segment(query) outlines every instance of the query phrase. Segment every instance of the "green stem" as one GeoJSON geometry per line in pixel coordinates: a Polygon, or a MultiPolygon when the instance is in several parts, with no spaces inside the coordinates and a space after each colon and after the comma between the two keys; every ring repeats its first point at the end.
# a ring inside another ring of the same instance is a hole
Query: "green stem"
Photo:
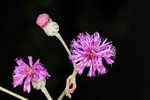
{"type": "Polygon", "coordinates": [[[4,92],[17,98],[21,100],[28,100],[28,99],[17,94],[11,91],[4,88],[0,86],[0,90],[4,92]]]}

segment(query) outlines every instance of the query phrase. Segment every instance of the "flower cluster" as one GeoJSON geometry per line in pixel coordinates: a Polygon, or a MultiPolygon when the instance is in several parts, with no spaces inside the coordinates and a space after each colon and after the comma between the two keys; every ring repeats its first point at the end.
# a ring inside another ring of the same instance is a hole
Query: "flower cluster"
{"type": "MultiPolygon", "coordinates": [[[[102,38],[98,32],[95,32],[95,33],[91,35],[87,33],[86,34],[82,33],[80,33],[77,37],[77,39],[73,39],[71,43],[71,49],[69,50],[63,39],[59,33],[59,25],[50,18],[48,14],[44,13],[39,15],[36,21],[36,24],[43,29],[45,33],[49,36],[56,36],[60,41],[63,45],[67,52],[68,52],[69,58],[72,62],[74,67],[74,71],[73,72],[67,79],[66,83],[66,87],[59,97],[58,100],[62,100],[65,94],[69,98],[73,97],[71,95],[75,90],[77,86],[76,83],[76,78],[77,72],[80,76],[81,75],[86,67],[90,67],[88,74],[89,77],[95,77],[97,73],[102,75],[106,73],[107,71],[103,64],[103,59],[105,59],[106,63],[110,65],[114,64],[114,59],[116,55],[116,48],[113,46],[111,41],[107,41],[107,39],[102,38]],[[69,87],[73,86],[72,87],[72,88],[69,87]]],[[[31,82],[34,89],[41,89],[43,93],[44,93],[48,100],[52,100],[51,96],[50,95],[45,87],[46,83],[46,78],[50,76],[46,69],[44,68],[39,59],[33,64],[32,57],[33,56],[28,56],[29,64],[29,65],[24,62],[21,58],[17,58],[16,60],[17,66],[16,66],[14,71],[13,72],[13,84],[14,88],[20,85],[24,84],[24,89],[23,87],[24,92],[26,92],[30,93],[31,89],[31,82]]],[[[19,98],[21,97],[15,96],[19,98]]]]}
{"type": "Polygon", "coordinates": [[[90,35],[87,33],[85,34],[81,33],[77,36],[77,40],[74,39],[71,44],[71,50],[70,50],[72,55],[69,57],[73,63],[74,64],[76,64],[77,68],[76,68],[79,75],[80,73],[80,76],[87,65],[88,67],[89,65],[90,69],[87,76],[92,77],[96,76],[95,73],[97,69],[98,73],[103,74],[107,72],[107,71],[102,62],[103,57],[104,58],[108,64],[113,64],[114,62],[113,58],[115,57],[116,51],[115,47],[113,46],[111,42],[107,42],[107,39],[103,39],[102,36],[101,38],[98,32],[97,32],[92,35],[90,35]]]}
{"type": "Polygon", "coordinates": [[[41,80],[46,80],[46,77],[50,77],[50,76],[47,71],[40,62],[39,59],[33,64],[32,57],[30,56],[28,57],[29,61],[29,65],[28,65],[21,59],[16,59],[16,64],[17,62],[18,66],[16,66],[14,71],[13,74],[13,84],[14,88],[18,86],[18,85],[22,85],[23,84],[23,80],[24,82],[24,92],[28,91],[26,92],[30,93],[31,89],[30,82],[33,82],[38,84],[38,80],[40,79],[41,80]],[[24,80],[25,79],[25,82],[24,80]]]}

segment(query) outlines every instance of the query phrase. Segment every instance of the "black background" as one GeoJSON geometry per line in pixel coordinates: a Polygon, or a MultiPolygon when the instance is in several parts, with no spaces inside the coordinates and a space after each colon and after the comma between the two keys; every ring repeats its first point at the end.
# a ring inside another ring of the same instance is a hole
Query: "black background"
{"type": "MultiPolygon", "coordinates": [[[[34,61],[40,57],[41,61],[45,66],[52,77],[47,80],[47,86],[48,90],[51,94],[54,100],[56,100],[64,88],[65,86],[65,81],[68,75],[72,73],[73,68],[71,63],[68,59],[67,53],[59,41],[56,37],[49,37],[44,33],[42,29],[38,27],[35,23],[37,16],[42,13],[48,13],[52,19],[58,23],[60,27],[60,33],[66,42],[66,44],[70,47],[71,40],[77,36],[81,32],[87,32],[91,34],[95,32],[101,32],[101,36],[106,37],[110,40],[112,40],[117,49],[116,62],[111,69],[110,66],[106,65],[108,69],[108,73],[104,75],[93,78],[87,77],[88,68],[85,70],[82,76],[77,75],[77,89],[73,95],[72,100],[130,100],[150,100],[150,77],[149,55],[150,47],[149,43],[150,41],[149,28],[150,18],[150,14],[149,2],[145,2],[140,0],[131,1],[123,0],[8,0],[3,0],[0,4],[0,51],[0,86],[4,87],[19,94],[32,100],[46,100],[45,96],[39,91],[32,88],[30,94],[23,93],[23,86],[19,86],[14,89],[12,85],[12,73],[16,65],[15,58],[22,57],[26,62],[28,61],[27,56],[31,54],[34,58],[34,61]]],[[[17,99],[4,93],[0,91],[0,97],[4,100],[14,100],[17,99]]],[[[65,97],[64,100],[70,100],[65,97]]]]}

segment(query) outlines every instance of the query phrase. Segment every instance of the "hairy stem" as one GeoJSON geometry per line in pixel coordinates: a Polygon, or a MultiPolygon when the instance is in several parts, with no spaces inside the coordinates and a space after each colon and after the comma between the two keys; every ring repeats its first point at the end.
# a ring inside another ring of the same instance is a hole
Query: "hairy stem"
{"type": "Polygon", "coordinates": [[[17,98],[21,100],[28,100],[28,99],[17,94],[11,91],[4,88],[0,86],[0,90],[4,92],[17,98]]]}
{"type": "Polygon", "coordinates": [[[50,94],[48,92],[45,86],[41,88],[41,90],[47,98],[48,100],[52,100],[52,98],[50,94]]]}

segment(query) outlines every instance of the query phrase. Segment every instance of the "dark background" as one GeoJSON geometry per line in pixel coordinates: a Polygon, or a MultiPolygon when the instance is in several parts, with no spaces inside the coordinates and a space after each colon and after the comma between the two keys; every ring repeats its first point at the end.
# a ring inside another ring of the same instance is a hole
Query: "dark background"
{"type": "MultiPolygon", "coordinates": [[[[45,96],[39,91],[32,88],[30,94],[23,93],[23,86],[19,86],[14,89],[12,85],[12,73],[16,64],[15,58],[22,57],[26,61],[28,61],[27,56],[31,54],[34,58],[34,62],[38,57],[48,70],[52,77],[47,81],[47,87],[53,98],[56,100],[64,88],[65,86],[65,81],[68,75],[72,73],[73,68],[71,63],[68,59],[67,53],[59,41],[56,37],[49,37],[44,33],[42,29],[38,27],[35,23],[37,16],[42,13],[48,13],[52,19],[58,23],[60,27],[60,32],[66,43],[70,47],[71,40],[77,36],[81,32],[87,32],[91,34],[97,31],[101,32],[101,36],[106,37],[110,40],[112,40],[117,49],[116,62],[111,69],[110,66],[106,65],[108,69],[108,73],[104,75],[93,78],[87,77],[88,68],[85,70],[82,76],[77,75],[77,88],[73,96],[72,100],[141,100],[150,100],[150,73],[149,58],[150,44],[149,46],[150,38],[149,32],[150,30],[150,13],[149,2],[138,0],[133,1],[121,0],[3,0],[0,4],[0,57],[0,86],[4,87],[19,94],[32,100],[46,100],[45,96]]],[[[4,100],[14,100],[17,99],[4,93],[0,91],[0,97],[4,100]]],[[[64,100],[70,100],[65,97],[64,100]]]]}

